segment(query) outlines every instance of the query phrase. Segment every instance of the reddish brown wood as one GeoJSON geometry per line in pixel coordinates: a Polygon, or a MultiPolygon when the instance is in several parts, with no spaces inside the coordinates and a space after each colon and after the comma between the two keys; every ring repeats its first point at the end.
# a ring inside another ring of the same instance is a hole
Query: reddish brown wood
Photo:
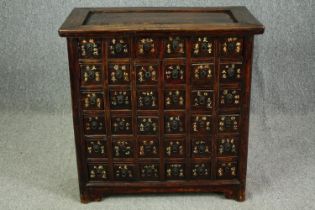
{"type": "Polygon", "coordinates": [[[241,201],[245,201],[246,171],[247,163],[249,116],[253,38],[253,34],[263,33],[263,26],[243,7],[225,7],[221,8],[86,8],[74,9],[59,31],[60,35],[67,37],[71,86],[73,118],[81,202],[99,201],[106,195],[128,193],[212,192],[222,192],[226,197],[241,201]],[[144,19],[148,25],[139,27],[144,19]]]}

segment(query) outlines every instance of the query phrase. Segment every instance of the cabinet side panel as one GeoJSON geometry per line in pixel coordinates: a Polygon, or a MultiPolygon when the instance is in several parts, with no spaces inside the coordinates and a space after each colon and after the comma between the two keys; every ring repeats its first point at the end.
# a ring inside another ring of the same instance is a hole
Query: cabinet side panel
{"type": "Polygon", "coordinates": [[[73,119],[73,123],[75,143],[76,152],[77,166],[79,183],[80,193],[81,194],[83,193],[84,183],[84,174],[83,172],[85,167],[84,162],[84,157],[82,152],[83,148],[81,145],[82,145],[81,133],[80,127],[81,129],[80,103],[79,88],[80,74],[77,61],[77,43],[76,39],[72,38],[67,38],[68,57],[69,63],[70,82],[71,88],[72,109],[73,119]]]}
{"type": "Polygon", "coordinates": [[[247,169],[248,144],[249,124],[250,99],[251,83],[252,64],[253,40],[253,36],[247,36],[244,41],[245,45],[244,57],[245,65],[245,72],[244,76],[245,76],[243,85],[243,99],[241,111],[242,122],[241,131],[240,153],[239,172],[239,178],[241,183],[238,198],[240,200],[244,200],[245,198],[246,175],[247,169]]]}

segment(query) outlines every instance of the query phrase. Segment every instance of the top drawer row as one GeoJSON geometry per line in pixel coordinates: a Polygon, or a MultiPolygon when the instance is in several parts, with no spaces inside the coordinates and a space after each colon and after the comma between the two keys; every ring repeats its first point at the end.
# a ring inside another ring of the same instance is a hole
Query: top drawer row
{"type": "MultiPolygon", "coordinates": [[[[133,49],[131,46],[131,39],[127,38],[112,38],[107,40],[107,50],[106,48],[107,57],[112,58],[127,58],[133,55],[138,58],[157,58],[161,49],[164,53],[164,57],[186,57],[186,48],[189,40],[191,44],[191,57],[201,58],[214,57],[216,53],[216,47],[219,48],[218,52],[221,57],[239,57],[242,55],[243,39],[238,37],[234,37],[222,38],[217,40],[210,37],[195,37],[188,40],[182,37],[176,36],[171,36],[162,40],[157,38],[143,37],[135,39],[133,49]]],[[[83,59],[98,59],[102,57],[102,41],[98,39],[88,38],[84,39],[80,39],[78,44],[79,52],[79,57],[83,59]]]]}

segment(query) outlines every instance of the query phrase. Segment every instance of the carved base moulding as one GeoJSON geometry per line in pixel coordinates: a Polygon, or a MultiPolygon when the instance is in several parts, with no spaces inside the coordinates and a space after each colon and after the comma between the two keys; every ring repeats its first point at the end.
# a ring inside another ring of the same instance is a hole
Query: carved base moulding
{"type": "Polygon", "coordinates": [[[245,7],[221,7],[219,8],[78,8],[74,9],[59,30],[59,34],[67,39],[72,98],[73,119],[81,201],[85,203],[100,200],[105,196],[113,194],[136,193],[206,192],[222,192],[226,197],[241,201],[245,200],[250,94],[254,35],[263,33],[264,26],[256,20],[245,7]]]}

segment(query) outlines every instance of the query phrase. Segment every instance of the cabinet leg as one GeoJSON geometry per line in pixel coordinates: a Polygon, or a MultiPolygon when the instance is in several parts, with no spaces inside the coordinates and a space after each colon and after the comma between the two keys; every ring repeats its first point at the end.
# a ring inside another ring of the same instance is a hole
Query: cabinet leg
{"type": "Polygon", "coordinates": [[[230,191],[226,191],[224,194],[226,198],[230,199],[234,199],[234,200],[242,202],[243,201],[245,201],[245,188],[240,187],[240,188],[235,189],[230,191]]]}
{"type": "Polygon", "coordinates": [[[85,193],[81,193],[80,197],[81,203],[85,203],[84,204],[95,201],[101,201],[103,197],[104,196],[100,193],[93,193],[83,192],[85,193]]]}

